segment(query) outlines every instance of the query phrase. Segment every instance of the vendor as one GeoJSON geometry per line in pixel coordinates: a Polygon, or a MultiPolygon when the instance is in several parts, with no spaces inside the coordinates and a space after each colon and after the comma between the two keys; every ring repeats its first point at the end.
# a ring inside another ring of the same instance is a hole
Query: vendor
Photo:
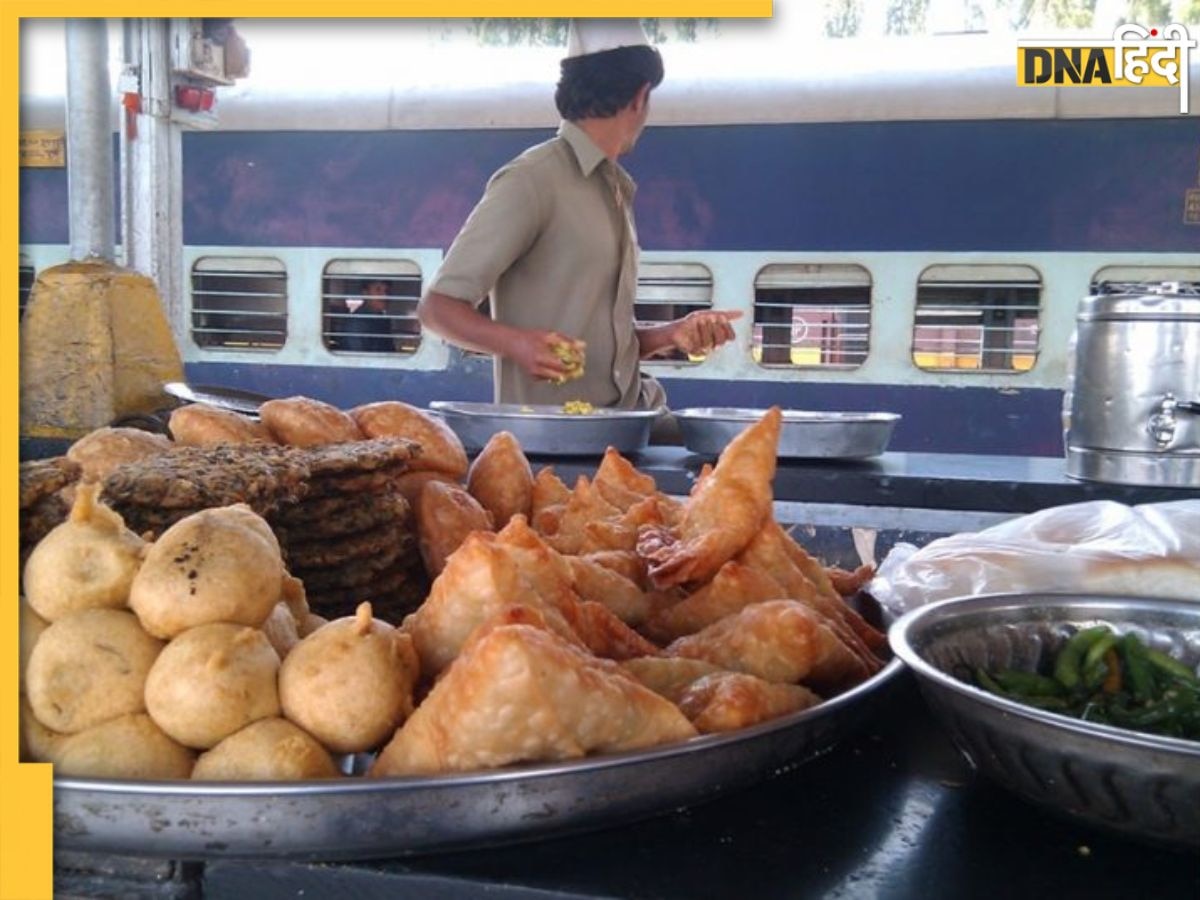
{"type": "Polygon", "coordinates": [[[651,92],[663,79],[663,64],[637,20],[573,20],[554,100],[563,119],[556,137],[530,148],[495,172],[417,308],[422,325],[460,346],[494,355],[495,398],[499,402],[556,404],[579,399],[597,406],[636,409],[664,408],[665,396],[660,383],[640,371],[639,360],[677,349],[689,354],[706,353],[735,337],[731,323],[741,312],[698,311],[671,322],[644,327],[636,324],[634,311],[639,251],[633,217],[634,182],[616,160],[633,148],[647,120],[651,92]],[[476,308],[491,294],[492,319],[476,308]]]}

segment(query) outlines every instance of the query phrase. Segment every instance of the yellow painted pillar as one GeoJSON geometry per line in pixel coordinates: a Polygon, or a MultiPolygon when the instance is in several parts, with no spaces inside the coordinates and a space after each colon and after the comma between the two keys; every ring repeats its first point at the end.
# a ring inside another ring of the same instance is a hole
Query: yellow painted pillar
{"type": "Polygon", "coordinates": [[[162,388],[166,382],[183,380],[182,362],[153,281],[141,274],[102,260],[74,261],[42,271],[35,282],[20,328],[20,433],[25,436],[74,438],[123,416],[151,412],[168,404],[162,388]]]}

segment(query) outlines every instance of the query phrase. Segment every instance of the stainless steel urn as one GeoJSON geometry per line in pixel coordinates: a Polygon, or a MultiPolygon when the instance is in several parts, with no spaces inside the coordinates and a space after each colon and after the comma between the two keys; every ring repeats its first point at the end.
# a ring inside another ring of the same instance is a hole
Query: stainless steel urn
{"type": "Polygon", "coordinates": [[[1200,488],[1200,293],[1195,285],[1166,284],[1149,288],[1143,285],[1133,292],[1100,294],[1083,299],[1079,307],[1064,401],[1064,419],[1067,472],[1071,477],[1112,483],[1200,488]]]}

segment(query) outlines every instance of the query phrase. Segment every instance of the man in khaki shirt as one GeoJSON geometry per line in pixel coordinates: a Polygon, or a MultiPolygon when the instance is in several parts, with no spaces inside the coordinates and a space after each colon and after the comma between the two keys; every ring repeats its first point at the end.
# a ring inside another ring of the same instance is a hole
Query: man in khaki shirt
{"type": "Polygon", "coordinates": [[[555,137],[526,151],[493,174],[482,197],[454,241],[417,310],[422,324],[459,346],[494,354],[497,402],[560,404],[568,400],[585,400],[597,406],[650,409],[666,405],[661,385],[640,371],[639,360],[676,348],[690,354],[707,352],[734,337],[731,323],[741,312],[700,311],[671,323],[637,327],[634,314],[639,250],[633,216],[634,182],[616,159],[632,149],[646,122],[650,91],[662,81],[663,67],[657,50],[650,46],[637,20],[583,20],[574,23],[555,98],[564,121],[555,137]],[[566,343],[578,349],[585,357],[582,377],[560,383],[567,370],[554,345],[566,343]],[[493,319],[476,309],[491,294],[493,319]]]}

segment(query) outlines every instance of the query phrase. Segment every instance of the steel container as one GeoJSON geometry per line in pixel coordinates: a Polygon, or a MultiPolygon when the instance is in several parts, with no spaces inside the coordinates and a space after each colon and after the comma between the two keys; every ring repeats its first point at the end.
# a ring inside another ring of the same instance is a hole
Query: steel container
{"type": "Polygon", "coordinates": [[[1133,731],[1045,711],[984,691],[967,680],[976,669],[1042,671],[1070,636],[1080,629],[1103,624],[1120,634],[1134,633],[1143,643],[1172,656],[1195,671],[1200,663],[1200,603],[1164,599],[1048,593],[1030,593],[951,599],[921,607],[902,616],[888,632],[893,651],[912,669],[930,706],[959,749],[978,771],[1036,805],[1095,826],[1153,841],[1200,848],[1200,742],[1133,731]]]}
{"type": "Polygon", "coordinates": [[[483,448],[496,433],[503,430],[512,433],[527,454],[548,455],[600,456],[610,446],[623,454],[635,454],[646,447],[655,418],[660,415],[659,410],[634,410],[599,408],[584,414],[566,413],[561,406],[481,403],[475,402],[435,401],[430,403],[430,409],[441,417],[455,432],[469,453],[483,448]]]}
{"type": "MultiPolygon", "coordinates": [[[[840,412],[784,410],[778,448],[779,458],[816,459],[863,459],[883,454],[901,415],[888,412],[840,412]]],[[[685,446],[691,451],[700,455],[719,456],[726,446],[746,428],[762,419],[766,409],[711,407],[678,409],[674,413],[680,424],[685,446]]]]}
{"type": "Polygon", "coordinates": [[[1200,292],[1164,284],[1158,291],[1090,296],[1080,302],[1064,401],[1064,420],[1067,473],[1075,478],[1124,484],[1187,487],[1200,487],[1200,292]]]}

